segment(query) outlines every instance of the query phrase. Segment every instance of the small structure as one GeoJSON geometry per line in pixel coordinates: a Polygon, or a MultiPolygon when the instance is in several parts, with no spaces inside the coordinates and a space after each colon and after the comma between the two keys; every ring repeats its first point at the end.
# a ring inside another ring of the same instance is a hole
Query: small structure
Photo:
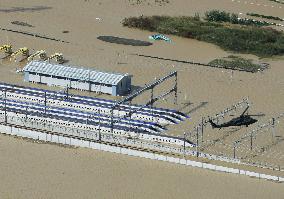
{"type": "Polygon", "coordinates": [[[120,95],[124,95],[129,93],[131,89],[131,76],[127,74],[119,74],[103,72],[98,71],[90,69],[75,67],[53,64],[43,61],[31,61],[23,68],[24,76],[24,81],[35,82],[45,84],[52,86],[59,86],[77,89],[98,92],[114,95],[115,96],[120,95]]]}

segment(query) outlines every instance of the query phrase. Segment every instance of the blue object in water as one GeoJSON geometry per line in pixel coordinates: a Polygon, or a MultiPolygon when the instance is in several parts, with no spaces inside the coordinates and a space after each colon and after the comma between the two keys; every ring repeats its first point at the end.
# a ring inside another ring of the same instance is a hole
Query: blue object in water
{"type": "Polygon", "coordinates": [[[168,42],[172,42],[172,40],[164,35],[160,34],[156,34],[149,36],[149,39],[154,40],[163,40],[168,42]]]}

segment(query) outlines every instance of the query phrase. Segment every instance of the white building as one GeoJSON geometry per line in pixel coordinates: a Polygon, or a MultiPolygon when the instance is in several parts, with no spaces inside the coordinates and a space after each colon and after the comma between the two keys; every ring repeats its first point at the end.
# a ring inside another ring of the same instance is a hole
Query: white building
{"type": "Polygon", "coordinates": [[[131,76],[127,74],[119,74],[103,72],[98,71],[90,69],[61,65],[53,64],[43,61],[31,61],[23,68],[24,74],[24,81],[35,82],[45,84],[52,86],[52,85],[72,88],[77,89],[104,93],[114,95],[124,95],[130,92],[131,88],[131,76]]]}

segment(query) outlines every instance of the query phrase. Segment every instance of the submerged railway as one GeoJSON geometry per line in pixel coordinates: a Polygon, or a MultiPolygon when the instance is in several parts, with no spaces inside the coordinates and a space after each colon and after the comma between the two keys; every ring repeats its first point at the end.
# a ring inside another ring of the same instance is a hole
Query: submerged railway
{"type": "Polygon", "coordinates": [[[1,97],[0,102],[1,108],[0,113],[2,121],[8,123],[16,125],[22,125],[33,128],[35,124],[42,130],[48,130],[69,135],[92,139],[104,135],[112,135],[123,138],[127,138],[156,143],[180,147],[184,146],[189,147],[195,147],[193,143],[183,138],[171,136],[163,134],[164,129],[162,124],[176,123],[183,120],[186,116],[179,112],[173,110],[154,108],[150,112],[148,107],[141,107],[137,105],[128,105],[124,104],[114,113],[114,120],[119,122],[113,123],[110,114],[113,101],[75,95],[67,96],[63,93],[59,93],[51,91],[13,85],[5,84],[0,84],[0,93],[1,97]],[[135,117],[128,118],[122,117],[135,108],[140,109],[135,113],[135,117]]]}

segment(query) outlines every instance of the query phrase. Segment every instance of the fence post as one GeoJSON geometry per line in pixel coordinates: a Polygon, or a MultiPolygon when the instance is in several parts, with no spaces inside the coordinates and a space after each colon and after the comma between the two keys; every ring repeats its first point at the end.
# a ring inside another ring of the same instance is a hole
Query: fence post
{"type": "Polygon", "coordinates": [[[203,138],[204,130],[204,117],[202,117],[201,126],[201,135],[202,137],[201,138],[202,140],[201,140],[203,144],[203,138]]]}
{"type": "Polygon", "coordinates": [[[185,159],[185,145],[186,137],[186,133],[184,131],[184,138],[183,151],[183,155],[185,159]]]}
{"type": "Polygon", "coordinates": [[[233,157],[235,160],[236,156],[236,142],[234,142],[233,146],[234,144],[233,149],[233,157]]]}
{"type": "Polygon", "coordinates": [[[274,141],[275,135],[275,118],[272,118],[272,141],[274,141]]]}
{"type": "Polygon", "coordinates": [[[253,136],[251,131],[250,138],[250,150],[252,151],[253,140],[253,136]]]}
{"type": "Polygon", "coordinates": [[[198,158],[199,154],[198,149],[199,145],[198,147],[199,143],[199,129],[197,125],[196,130],[196,134],[197,138],[196,145],[196,155],[198,158]]]}

